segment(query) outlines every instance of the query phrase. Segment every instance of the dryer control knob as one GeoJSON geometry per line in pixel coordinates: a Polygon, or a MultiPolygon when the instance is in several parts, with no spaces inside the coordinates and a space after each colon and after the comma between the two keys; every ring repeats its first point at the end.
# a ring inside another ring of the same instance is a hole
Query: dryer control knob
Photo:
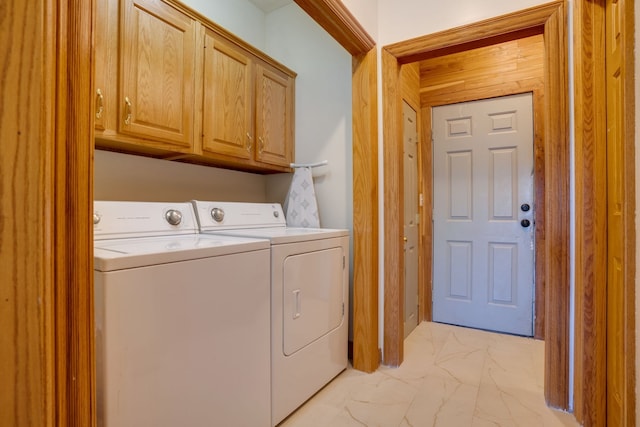
{"type": "Polygon", "coordinates": [[[98,213],[94,212],[93,215],[93,224],[96,225],[100,223],[101,217],[98,213]]]}
{"type": "Polygon", "coordinates": [[[218,223],[222,222],[224,218],[224,210],[216,207],[211,210],[211,217],[218,223]]]}
{"type": "Polygon", "coordinates": [[[180,211],[173,209],[169,209],[165,214],[165,218],[169,224],[173,225],[175,226],[180,224],[182,219],[182,215],[180,211]]]}

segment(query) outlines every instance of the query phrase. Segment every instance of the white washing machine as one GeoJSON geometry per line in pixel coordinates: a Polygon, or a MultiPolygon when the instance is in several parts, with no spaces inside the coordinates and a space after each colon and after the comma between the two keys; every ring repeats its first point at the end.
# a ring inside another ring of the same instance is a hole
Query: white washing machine
{"type": "Polygon", "coordinates": [[[280,204],[193,201],[201,232],[247,237],[265,238],[271,240],[271,248],[272,408],[272,425],[276,425],[347,367],[348,359],[348,344],[349,240],[348,230],[299,228],[288,227],[280,204]]]}
{"type": "Polygon", "coordinates": [[[94,206],[94,260],[98,425],[107,427],[244,426],[248,427],[269,426],[271,422],[270,359],[270,253],[268,240],[199,234],[192,203],[103,202],[95,201],[94,206]]]}

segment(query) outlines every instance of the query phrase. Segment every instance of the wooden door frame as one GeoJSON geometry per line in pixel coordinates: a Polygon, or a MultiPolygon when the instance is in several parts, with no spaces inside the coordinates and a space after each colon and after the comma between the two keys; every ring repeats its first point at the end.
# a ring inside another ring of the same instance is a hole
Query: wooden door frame
{"type": "Polygon", "coordinates": [[[94,383],[93,316],[92,159],[93,152],[92,89],[92,25],[94,0],[37,0],[27,3],[10,0],[0,41],[8,54],[4,59],[0,90],[3,94],[0,115],[3,149],[8,168],[2,175],[2,185],[9,193],[0,191],[0,196],[8,214],[0,220],[2,248],[2,281],[3,334],[0,356],[5,384],[0,390],[0,425],[79,426],[95,426],[94,383]]]}
{"type": "MultiPolygon", "coordinates": [[[[575,346],[574,389],[574,412],[577,420],[587,426],[598,426],[607,424],[607,286],[607,233],[607,183],[606,120],[605,27],[605,0],[591,0],[574,2],[575,112],[576,215],[575,346]]],[[[624,85],[625,111],[620,113],[624,115],[626,149],[623,184],[626,198],[624,210],[625,220],[625,287],[624,292],[626,296],[624,341],[628,347],[624,369],[627,374],[626,395],[622,396],[628,425],[635,425],[635,345],[635,255],[636,249],[635,218],[635,141],[634,50],[634,13],[632,4],[628,1],[625,16],[631,16],[631,22],[626,23],[624,29],[625,80],[624,85]]]]}
{"type": "MultiPolygon", "coordinates": [[[[48,111],[44,129],[58,128],[55,133],[42,132],[42,153],[55,146],[55,159],[45,156],[39,164],[44,187],[42,226],[53,236],[45,255],[35,243],[22,255],[34,257],[46,264],[44,275],[28,280],[24,285],[46,288],[39,326],[35,326],[27,311],[15,319],[39,329],[25,341],[44,351],[32,361],[31,368],[40,370],[45,389],[28,396],[18,408],[18,419],[45,420],[42,425],[95,425],[91,294],[92,271],[90,254],[92,245],[90,217],[92,202],[92,184],[91,127],[87,120],[91,115],[91,77],[86,74],[91,65],[91,21],[94,2],[75,0],[43,0],[39,18],[45,26],[44,48],[43,105],[33,103],[34,108],[48,111]],[[67,55],[55,57],[61,51],[66,51],[67,55]]],[[[354,239],[355,249],[354,306],[360,313],[354,321],[354,367],[370,372],[378,366],[377,311],[378,305],[377,186],[377,57],[373,41],[338,0],[297,1],[317,10],[308,13],[353,55],[354,165],[354,239]],[[356,366],[356,348],[361,352],[356,366]]],[[[547,96],[546,117],[550,118],[547,139],[555,142],[547,154],[546,179],[555,200],[563,201],[547,208],[550,219],[546,252],[549,257],[547,325],[554,325],[551,334],[548,327],[545,372],[545,394],[550,405],[565,408],[567,403],[568,329],[568,175],[568,134],[567,115],[566,102],[551,95],[547,96]]],[[[520,15],[524,20],[492,19],[476,27],[474,41],[499,31],[508,32],[526,25],[543,25],[547,50],[548,78],[545,93],[567,93],[565,2],[554,2],[520,15]]],[[[392,234],[385,230],[385,319],[385,337],[386,363],[401,362],[402,349],[401,330],[394,321],[400,306],[391,307],[402,287],[389,274],[402,256],[399,233],[392,234]]],[[[397,195],[389,196],[389,191],[398,190],[397,165],[386,165],[396,152],[391,143],[398,138],[394,122],[385,122],[385,171],[385,204],[393,214],[387,216],[387,227],[395,228],[388,222],[401,208],[397,195]]],[[[382,50],[385,79],[391,77],[383,92],[385,99],[394,99],[399,64],[412,61],[411,55],[422,55],[425,49],[414,45],[382,50]]],[[[431,43],[426,51],[459,47],[469,41],[469,34],[448,34],[439,44],[431,43]]],[[[384,119],[398,116],[386,102],[384,119]]]]}
{"type": "Polygon", "coordinates": [[[382,49],[384,168],[385,183],[384,280],[384,363],[395,366],[403,361],[403,303],[402,298],[404,285],[400,269],[403,264],[401,219],[402,215],[402,157],[399,107],[401,101],[400,70],[402,65],[444,52],[449,53],[488,44],[504,35],[541,26],[545,41],[545,114],[545,192],[547,199],[555,202],[546,204],[545,256],[547,260],[546,279],[546,305],[545,396],[549,406],[567,409],[569,405],[569,237],[569,152],[568,98],[551,94],[568,94],[566,15],[565,1],[556,1],[547,4],[462,27],[386,46],[382,49]]]}
{"type": "Polygon", "coordinates": [[[367,372],[374,372],[381,362],[378,341],[378,289],[379,285],[378,264],[378,238],[379,234],[378,209],[378,165],[377,48],[373,40],[340,0],[294,0],[300,7],[352,55],[352,142],[353,164],[353,230],[352,234],[354,251],[353,292],[353,352],[352,363],[354,368],[367,372]]]}

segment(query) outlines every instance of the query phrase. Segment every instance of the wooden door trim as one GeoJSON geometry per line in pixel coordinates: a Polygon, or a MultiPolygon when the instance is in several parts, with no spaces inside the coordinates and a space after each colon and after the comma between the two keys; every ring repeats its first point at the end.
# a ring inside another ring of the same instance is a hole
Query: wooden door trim
{"type": "MultiPolygon", "coordinates": [[[[398,366],[403,360],[402,305],[403,281],[397,270],[403,263],[401,236],[397,219],[402,217],[403,195],[401,184],[402,168],[399,131],[401,126],[397,111],[401,101],[398,88],[400,64],[417,61],[427,56],[464,50],[496,37],[541,26],[545,37],[545,93],[568,94],[567,61],[566,6],[565,1],[556,1],[547,4],[462,27],[394,44],[383,48],[382,53],[383,93],[384,147],[385,253],[384,296],[385,300],[384,357],[385,364],[398,366]]],[[[545,165],[545,192],[548,199],[555,202],[546,204],[546,229],[545,252],[549,267],[546,272],[546,329],[545,336],[547,341],[545,363],[545,395],[549,406],[568,409],[569,374],[569,141],[567,97],[547,96],[545,102],[546,136],[545,165]]]]}
{"type": "Polygon", "coordinates": [[[56,49],[58,62],[55,85],[56,95],[55,119],[56,129],[54,148],[53,234],[55,241],[54,317],[55,339],[56,425],[95,425],[96,419],[95,400],[95,352],[93,298],[93,162],[93,42],[92,37],[94,1],[66,0],[61,2],[58,17],[61,24],[58,43],[66,47],[56,49]]]}
{"type": "Polygon", "coordinates": [[[378,214],[378,161],[377,50],[375,43],[360,24],[339,0],[294,0],[299,6],[353,56],[352,67],[352,111],[353,193],[353,316],[352,320],[353,338],[353,368],[367,372],[374,372],[380,364],[380,356],[378,344],[378,289],[379,285],[378,266],[378,237],[379,233],[378,214]]]}
{"type": "MultiPolygon", "coordinates": [[[[576,318],[574,384],[574,412],[577,420],[585,425],[605,425],[607,421],[607,289],[608,272],[607,259],[607,120],[606,93],[605,0],[574,3],[575,106],[576,210],[576,247],[575,312],[576,318]]],[[[626,296],[624,340],[629,348],[625,352],[626,394],[622,397],[626,411],[626,425],[635,425],[635,256],[636,246],[634,216],[635,204],[635,163],[634,136],[635,132],[634,63],[633,41],[634,37],[634,23],[632,19],[623,27],[625,64],[624,77],[624,130],[626,147],[623,184],[625,189],[624,226],[625,265],[624,292],[626,296]]],[[[629,9],[624,16],[634,16],[631,2],[624,2],[629,9]]]]}
{"type": "Polygon", "coordinates": [[[293,0],[299,6],[353,56],[356,57],[367,53],[375,47],[375,41],[371,37],[340,0],[293,0]]]}
{"type": "Polygon", "coordinates": [[[354,251],[353,272],[353,368],[367,372],[373,372],[378,368],[380,361],[378,338],[379,325],[378,310],[378,289],[379,285],[378,264],[379,223],[378,218],[378,123],[377,90],[377,51],[374,47],[367,53],[353,57],[352,94],[353,111],[352,115],[353,189],[353,247],[354,251]]]}
{"type": "Polygon", "coordinates": [[[575,74],[575,170],[576,237],[575,271],[580,273],[575,275],[575,354],[583,357],[575,357],[574,376],[574,413],[578,422],[595,426],[606,424],[606,286],[599,285],[607,282],[607,242],[606,223],[607,219],[606,158],[606,138],[606,89],[604,63],[604,0],[586,2],[576,2],[574,6],[575,28],[574,36],[575,74]]]}
{"type": "Polygon", "coordinates": [[[93,304],[92,174],[93,136],[92,105],[92,25],[94,2],[81,0],[38,0],[28,4],[10,0],[5,28],[7,36],[1,42],[7,53],[0,90],[3,94],[0,111],[0,131],[7,169],[3,169],[0,197],[8,213],[0,221],[1,260],[0,265],[4,280],[0,288],[4,310],[2,314],[3,334],[0,356],[5,384],[0,390],[0,425],[73,426],[95,426],[95,412],[93,304]]]}

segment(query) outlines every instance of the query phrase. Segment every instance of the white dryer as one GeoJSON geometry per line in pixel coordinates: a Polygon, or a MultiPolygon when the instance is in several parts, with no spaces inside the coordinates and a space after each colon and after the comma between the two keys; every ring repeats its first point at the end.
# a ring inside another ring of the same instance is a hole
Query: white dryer
{"type": "Polygon", "coordinates": [[[269,426],[271,422],[270,377],[270,261],[269,242],[265,240],[198,234],[192,203],[104,202],[95,201],[94,206],[94,258],[98,425],[107,427],[244,426],[269,426]]]}
{"type": "Polygon", "coordinates": [[[280,204],[193,201],[201,232],[270,239],[271,245],[272,410],[272,426],[276,425],[347,367],[348,357],[349,236],[348,230],[300,228],[288,227],[280,204]]]}

